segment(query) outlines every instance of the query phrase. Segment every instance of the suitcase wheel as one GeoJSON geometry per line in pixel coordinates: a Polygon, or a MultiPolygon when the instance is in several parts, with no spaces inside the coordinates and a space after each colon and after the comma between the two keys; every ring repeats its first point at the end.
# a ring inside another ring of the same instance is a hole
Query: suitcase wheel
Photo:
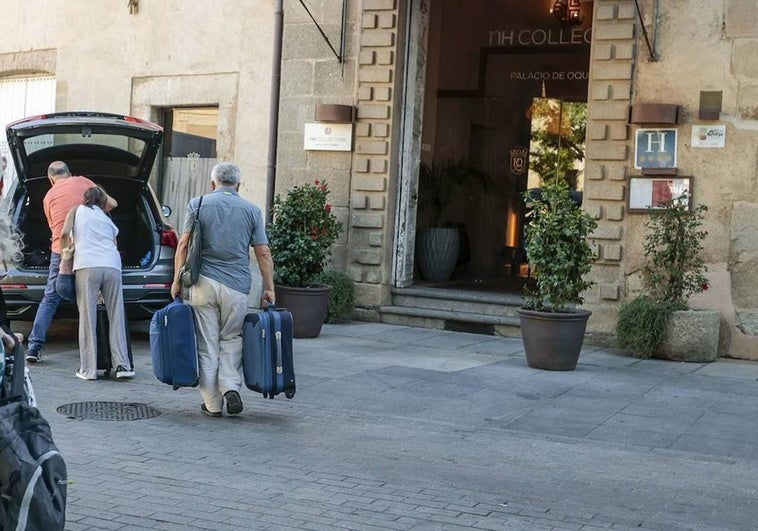
{"type": "Polygon", "coordinates": [[[286,391],[285,393],[285,397],[288,399],[292,399],[293,398],[295,393],[291,391],[286,391]]]}
{"type": "Polygon", "coordinates": [[[110,369],[106,369],[103,374],[104,378],[110,378],[110,369]]]}

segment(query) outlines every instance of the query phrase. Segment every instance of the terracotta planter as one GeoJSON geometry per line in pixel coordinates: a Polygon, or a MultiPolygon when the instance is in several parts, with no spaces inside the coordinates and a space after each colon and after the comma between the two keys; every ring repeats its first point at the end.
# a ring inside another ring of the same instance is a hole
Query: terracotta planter
{"type": "Polygon", "coordinates": [[[316,284],[306,287],[275,286],[276,306],[288,309],[293,315],[293,337],[298,338],[313,338],[319,336],[324,322],[327,316],[329,297],[331,286],[320,284],[316,284]]]}
{"type": "Polygon", "coordinates": [[[716,310],[685,310],[673,312],[669,318],[664,339],[655,357],[674,361],[697,362],[711,362],[718,358],[720,323],[720,312],[716,310]]]}
{"type": "Polygon", "coordinates": [[[520,320],[526,359],[528,366],[539,369],[561,371],[574,370],[577,365],[584,337],[587,322],[591,314],[590,311],[579,309],[569,313],[556,313],[536,311],[519,308],[518,312],[520,320]]]}

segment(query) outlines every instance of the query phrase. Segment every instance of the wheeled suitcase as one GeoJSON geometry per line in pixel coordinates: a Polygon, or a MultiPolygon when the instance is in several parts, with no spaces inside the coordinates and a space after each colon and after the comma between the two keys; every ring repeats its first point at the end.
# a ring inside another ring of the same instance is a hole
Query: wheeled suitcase
{"type": "Polygon", "coordinates": [[[285,309],[279,309],[269,306],[266,310],[247,314],[243,324],[243,374],[246,387],[271,399],[279,393],[284,393],[287,398],[293,398],[295,393],[295,378],[293,362],[293,325],[292,314],[285,309]]]}
{"type": "Polygon", "coordinates": [[[197,345],[193,310],[191,306],[184,304],[181,299],[177,297],[165,307],[155,312],[150,322],[150,349],[154,375],[162,382],[173,386],[174,390],[183,387],[196,387],[199,381],[197,345]]]}
{"type": "MultiPolygon", "coordinates": [[[[110,344],[109,329],[109,321],[106,308],[102,302],[97,305],[96,320],[96,341],[97,363],[97,370],[104,370],[104,375],[107,379],[113,370],[112,361],[112,353],[110,344]]],[[[126,340],[128,357],[132,369],[134,368],[131,342],[127,326],[126,333],[126,340]]]]}

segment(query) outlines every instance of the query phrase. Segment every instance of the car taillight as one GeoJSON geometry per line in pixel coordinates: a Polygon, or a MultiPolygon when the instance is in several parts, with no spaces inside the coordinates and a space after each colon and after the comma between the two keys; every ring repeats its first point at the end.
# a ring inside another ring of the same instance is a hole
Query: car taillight
{"type": "Polygon", "coordinates": [[[166,229],[161,232],[161,245],[163,245],[176,249],[178,245],[178,236],[175,230],[171,229],[166,229]]]}

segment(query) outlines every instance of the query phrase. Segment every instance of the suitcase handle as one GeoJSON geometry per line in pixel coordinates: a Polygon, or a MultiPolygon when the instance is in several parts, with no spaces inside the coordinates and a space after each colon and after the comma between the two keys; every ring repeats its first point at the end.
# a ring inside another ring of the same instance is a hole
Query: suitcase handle
{"type": "Polygon", "coordinates": [[[282,341],[281,343],[282,336],[281,331],[276,331],[275,336],[277,348],[277,352],[276,361],[277,362],[276,371],[277,374],[283,374],[282,349],[282,341]]]}

